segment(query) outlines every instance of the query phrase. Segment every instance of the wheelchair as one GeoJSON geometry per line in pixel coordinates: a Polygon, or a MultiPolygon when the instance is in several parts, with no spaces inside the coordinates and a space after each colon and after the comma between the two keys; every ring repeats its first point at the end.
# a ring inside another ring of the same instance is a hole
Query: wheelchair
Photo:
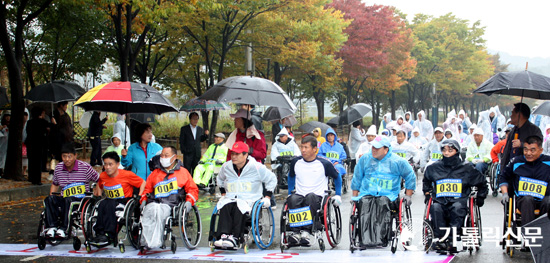
{"type": "MultiPolygon", "coordinates": [[[[517,247],[513,245],[521,245],[522,249],[524,246],[523,239],[515,237],[520,237],[521,233],[517,231],[522,226],[521,219],[521,214],[520,210],[516,206],[516,199],[515,195],[511,197],[504,207],[503,237],[502,241],[500,243],[504,252],[513,258],[515,248],[517,247]],[[507,233],[507,229],[511,230],[513,234],[507,233]]],[[[536,218],[540,217],[541,215],[540,209],[535,209],[534,213],[535,213],[536,218]]],[[[510,189],[509,187],[509,193],[514,193],[510,189]]]]}
{"type": "Polygon", "coordinates": [[[201,190],[204,190],[211,194],[211,195],[214,194],[216,189],[217,183],[216,179],[221,169],[221,164],[223,164],[224,163],[219,164],[216,160],[217,159],[208,159],[208,163],[214,166],[213,174],[210,178],[208,185],[204,188],[202,189],[198,188],[201,190]]]}
{"type": "MultiPolygon", "coordinates": [[[[82,244],[80,240],[77,235],[77,231],[82,229],[81,219],[86,212],[85,208],[88,203],[92,203],[95,201],[91,198],[92,194],[91,192],[85,192],[85,197],[78,201],[71,202],[69,210],[69,220],[68,218],[69,225],[67,230],[67,234],[65,238],[51,237],[47,237],[45,232],[46,232],[45,222],[46,220],[46,214],[45,210],[41,212],[37,234],[37,245],[40,250],[44,250],[47,243],[53,246],[59,245],[64,241],[71,239],[73,240],[73,250],[79,250],[82,244]]],[[[61,195],[61,192],[53,192],[52,195],[61,195]]]]}
{"type": "MultiPolygon", "coordinates": [[[[403,226],[404,227],[410,227],[412,220],[412,216],[410,207],[405,205],[402,198],[398,198],[396,201],[391,202],[390,208],[391,216],[391,221],[390,221],[388,234],[386,238],[390,243],[392,253],[396,252],[403,226]]],[[[352,254],[356,250],[364,250],[368,248],[362,245],[361,226],[359,202],[361,200],[352,200],[352,206],[350,218],[349,234],[350,240],[350,250],[352,254]]]]}
{"type": "MultiPolygon", "coordinates": [[[[202,235],[202,224],[200,214],[198,209],[194,204],[192,207],[192,211],[185,211],[185,200],[181,198],[178,205],[171,208],[171,214],[165,219],[161,249],[166,249],[166,240],[170,240],[170,248],[173,254],[177,249],[176,235],[174,235],[174,227],[179,228],[179,233],[185,247],[191,250],[195,249],[200,242],[202,235]]],[[[147,248],[141,243],[142,229],[141,223],[142,218],[140,218],[137,234],[138,246],[141,254],[144,254],[147,248]]],[[[151,194],[147,194],[147,198],[151,198],[151,194]]]]}
{"type": "Polygon", "coordinates": [[[500,163],[498,162],[496,163],[492,163],[487,171],[487,175],[489,178],[489,184],[492,192],[492,196],[495,197],[498,195],[499,186],[498,185],[498,176],[500,172],[500,163]]]}
{"type": "MultiPolygon", "coordinates": [[[[319,245],[320,251],[325,252],[325,244],[322,236],[324,231],[329,245],[333,248],[337,246],[340,242],[342,234],[342,224],[340,208],[338,206],[334,206],[331,195],[332,191],[326,190],[321,202],[320,210],[314,212],[311,221],[312,232],[319,245]]],[[[284,250],[293,247],[297,247],[301,246],[300,244],[292,245],[289,243],[287,238],[289,233],[292,232],[290,225],[291,221],[296,220],[302,221],[296,218],[292,215],[290,213],[287,202],[285,201],[281,215],[280,224],[281,241],[280,245],[281,253],[284,253],[284,250]]],[[[301,213],[296,215],[296,217],[301,217],[301,213]]]]}
{"type": "Polygon", "coordinates": [[[239,238],[240,242],[238,247],[229,248],[223,247],[218,247],[214,245],[216,238],[217,229],[219,218],[219,212],[217,207],[214,208],[210,223],[210,229],[208,238],[209,246],[213,253],[215,249],[228,250],[237,250],[243,247],[245,255],[249,252],[250,240],[252,238],[257,247],[263,250],[267,249],[273,243],[275,232],[274,216],[271,207],[267,208],[263,208],[263,202],[258,199],[253,205],[250,213],[246,213],[244,216],[245,224],[243,233],[239,238]]]}
{"type": "MultiPolygon", "coordinates": [[[[474,186],[473,188],[467,202],[467,214],[464,220],[463,228],[475,229],[473,235],[473,239],[471,240],[471,244],[468,244],[464,247],[463,245],[464,250],[468,250],[471,256],[475,248],[476,251],[479,250],[482,244],[482,225],[480,209],[476,202],[477,189],[474,186]]],[[[433,201],[433,197],[431,197],[425,207],[423,222],[423,238],[424,248],[427,254],[428,253],[434,241],[435,241],[432,233],[433,226],[430,211],[433,201]]],[[[461,241],[460,234],[463,232],[461,228],[460,233],[457,229],[457,240],[461,241]]],[[[448,252],[446,251],[436,251],[439,253],[448,252]]]]}
{"type": "Polygon", "coordinates": [[[117,218],[117,227],[116,234],[112,243],[102,244],[97,244],[92,241],[96,234],[93,228],[97,221],[99,204],[105,200],[100,200],[94,203],[86,203],[83,209],[83,216],[81,218],[81,222],[85,243],[86,252],[90,253],[92,249],[92,246],[99,248],[106,247],[112,244],[114,247],[118,247],[121,253],[125,253],[125,248],[124,241],[129,240],[130,244],[136,249],[138,249],[138,234],[137,236],[140,215],[139,206],[139,200],[137,196],[135,196],[126,202],[122,217],[117,218]]]}
{"type": "Polygon", "coordinates": [[[288,187],[288,183],[287,181],[290,168],[290,164],[291,162],[295,157],[296,156],[288,155],[284,155],[282,156],[278,156],[276,160],[272,160],[271,164],[280,164],[273,172],[276,174],[277,178],[277,186],[275,190],[275,193],[279,193],[281,188],[282,189],[287,189],[288,187]]]}

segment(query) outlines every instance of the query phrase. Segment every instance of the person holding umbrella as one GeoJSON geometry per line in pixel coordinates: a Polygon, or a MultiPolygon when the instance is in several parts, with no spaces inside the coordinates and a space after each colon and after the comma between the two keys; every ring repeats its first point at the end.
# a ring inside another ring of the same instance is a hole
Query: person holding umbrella
{"type": "Polygon", "coordinates": [[[27,148],[27,154],[30,165],[28,169],[28,180],[33,184],[38,185],[42,185],[41,180],[41,169],[45,164],[43,163],[44,159],[43,157],[46,153],[47,149],[47,136],[50,129],[50,124],[44,119],[45,113],[44,109],[35,106],[31,111],[31,118],[28,122],[26,127],[27,133],[27,137],[25,141],[27,148]]]}
{"type": "Polygon", "coordinates": [[[108,120],[108,116],[105,116],[101,121],[100,116],[100,112],[94,111],[90,119],[89,124],[87,135],[90,141],[91,146],[92,150],[90,158],[90,166],[101,166],[102,164],[101,154],[102,150],[101,143],[101,137],[105,128],[104,123],[108,120]]]}
{"type": "Polygon", "coordinates": [[[131,164],[131,171],[146,181],[151,171],[148,164],[151,159],[162,151],[162,146],[151,141],[153,136],[151,126],[146,123],[142,123],[135,127],[136,129],[135,133],[137,141],[131,145],[128,149],[124,149],[121,151],[122,157],[121,162],[124,167],[129,167],[131,164]]]}
{"type": "MultiPolygon", "coordinates": [[[[51,121],[53,125],[51,133],[52,139],[50,142],[51,143],[50,148],[54,157],[58,162],[62,162],[61,153],[61,145],[73,142],[73,126],[70,118],[66,111],[68,107],[68,101],[64,101],[58,103],[52,114],[53,117],[51,121]]],[[[49,172],[53,174],[53,169],[49,172]]],[[[52,166],[52,168],[56,166],[52,166]]]]}
{"type": "Polygon", "coordinates": [[[202,127],[198,126],[199,116],[198,112],[191,112],[189,115],[189,124],[181,127],[180,134],[180,149],[183,155],[184,159],[184,167],[192,174],[199,161],[201,157],[201,143],[207,139],[209,133],[208,129],[203,131],[202,127]]]}
{"type": "MultiPolygon", "coordinates": [[[[230,117],[234,119],[235,130],[229,135],[225,145],[230,149],[232,148],[234,143],[241,141],[245,143],[249,146],[250,150],[250,156],[254,158],[257,162],[262,163],[266,157],[267,152],[264,133],[256,129],[251,120],[251,116],[249,111],[241,108],[234,114],[230,114],[230,117]]],[[[231,157],[231,150],[230,150],[226,159],[228,162],[231,157]]]]}

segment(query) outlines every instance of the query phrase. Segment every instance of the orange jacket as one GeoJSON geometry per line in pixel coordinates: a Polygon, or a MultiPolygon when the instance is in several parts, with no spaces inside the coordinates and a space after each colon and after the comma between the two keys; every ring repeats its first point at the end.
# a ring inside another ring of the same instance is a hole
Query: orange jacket
{"type": "Polygon", "coordinates": [[[499,162],[498,154],[501,153],[503,153],[506,143],[507,140],[499,140],[501,141],[497,142],[491,150],[490,155],[491,153],[492,162],[494,163],[499,162]]]}
{"type": "Polygon", "coordinates": [[[152,195],[149,202],[153,201],[161,203],[166,203],[172,206],[178,205],[178,195],[181,195],[184,191],[186,195],[185,199],[193,205],[198,199],[199,190],[188,170],[184,168],[178,159],[176,165],[172,170],[168,171],[168,178],[166,178],[167,172],[163,169],[157,168],[151,173],[147,179],[145,188],[142,197],[142,202],[146,197],[149,192],[152,195]],[[177,194],[170,194],[165,197],[155,197],[155,186],[160,183],[171,179],[173,178],[177,178],[177,194]]]}

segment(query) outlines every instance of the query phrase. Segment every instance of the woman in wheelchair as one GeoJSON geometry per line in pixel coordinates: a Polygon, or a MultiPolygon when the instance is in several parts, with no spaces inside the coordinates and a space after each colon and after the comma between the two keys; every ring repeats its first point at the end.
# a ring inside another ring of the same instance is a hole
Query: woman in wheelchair
{"type": "MultiPolygon", "coordinates": [[[[262,200],[264,208],[269,208],[271,204],[269,197],[275,188],[277,181],[276,176],[262,164],[258,162],[253,158],[249,156],[249,149],[248,145],[242,142],[235,142],[230,150],[231,160],[227,162],[223,165],[217,178],[217,183],[219,187],[222,197],[217,204],[218,217],[219,217],[217,229],[215,236],[211,233],[208,241],[215,241],[211,245],[212,249],[216,248],[227,249],[237,249],[241,245],[246,243],[244,236],[245,229],[247,229],[247,215],[257,207],[253,206],[263,195],[263,190],[262,183],[264,183],[267,193],[262,200]]],[[[255,215],[251,215],[253,222],[255,215]]],[[[245,245],[245,254],[247,249],[245,245]]],[[[215,230],[211,228],[211,232],[215,230]]]]}
{"type": "Polygon", "coordinates": [[[434,236],[436,241],[433,248],[437,251],[443,251],[456,252],[456,247],[450,242],[456,238],[447,238],[446,241],[440,239],[444,237],[446,232],[443,228],[450,227],[460,230],[468,211],[468,202],[472,187],[477,187],[478,191],[476,201],[479,207],[483,206],[488,190],[487,182],[483,174],[482,174],[471,165],[463,163],[459,155],[460,149],[460,144],[455,139],[445,139],[441,145],[442,159],[427,167],[424,174],[423,185],[423,192],[425,195],[425,204],[432,200],[430,213],[434,236]]]}
{"type": "Polygon", "coordinates": [[[139,188],[139,197],[143,193],[145,186],[145,181],[141,178],[130,171],[119,169],[120,162],[120,158],[117,152],[106,152],[102,157],[105,171],[101,174],[97,185],[94,190],[94,195],[99,197],[105,192],[106,198],[97,204],[97,217],[93,229],[95,233],[95,237],[87,236],[91,244],[97,246],[105,246],[115,241],[119,226],[119,220],[123,217],[123,212],[127,203],[133,196],[134,187],[139,188]]]}
{"type": "MultiPolygon", "coordinates": [[[[311,236],[314,230],[322,230],[321,224],[323,220],[319,220],[321,208],[321,203],[328,189],[328,178],[330,177],[334,179],[336,191],[336,195],[332,197],[331,205],[338,206],[342,203],[341,199],[342,179],[340,175],[329,160],[322,158],[316,157],[317,147],[317,140],[311,136],[303,138],[300,148],[302,156],[294,159],[290,165],[290,171],[288,177],[288,190],[291,194],[287,199],[287,206],[283,212],[283,216],[287,216],[288,222],[291,232],[281,234],[286,236],[286,240],[282,240],[288,247],[297,246],[311,246],[311,236]]],[[[285,228],[287,223],[285,219],[285,228]]]]}
{"type": "MultiPolygon", "coordinates": [[[[183,166],[182,162],[176,158],[177,151],[173,146],[163,147],[160,157],[160,162],[161,168],[156,168],[148,177],[146,183],[145,188],[142,194],[141,203],[144,207],[142,211],[141,224],[142,228],[140,242],[140,249],[150,248],[163,247],[166,236],[161,236],[165,228],[165,222],[173,212],[174,208],[180,205],[181,200],[185,200],[183,208],[186,213],[194,210],[193,206],[198,199],[198,188],[188,171],[183,166]]],[[[175,252],[175,238],[172,236],[172,251],[175,252]]]]}

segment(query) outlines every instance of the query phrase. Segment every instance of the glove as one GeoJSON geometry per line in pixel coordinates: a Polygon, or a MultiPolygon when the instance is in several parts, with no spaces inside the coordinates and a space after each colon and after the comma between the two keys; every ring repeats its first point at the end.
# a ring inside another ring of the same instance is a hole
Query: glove
{"type": "Polygon", "coordinates": [[[412,201],[411,196],[407,195],[406,194],[403,198],[403,203],[405,203],[405,205],[410,207],[412,203],[412,201]]]}
{"type": "Polygon", "coordinates": [[[215,163],[217,165],[221,165],[224,163],[222,161],[218,160],[216,160],[215,163]]]}
{"type": "Polygon", "coordinates": [[[502,195],[502,199],[501,203],[504,205],[507,205],[505,204],[509,201],[509,197],[510,198],[508,193],[503,193],[502,195]]]}
{"type": "Polygon", "coordinates": [[[429,200],[430,200],[431,196],[430,194],[426,194],[425,196],[424,203],[427,204],[428,204],[429,200]]]}
{"type": "Polygon", "coordinates": [[[265,197],[260,201],[263,202],[263,207],[265,208],[269,208],[271,205],[271,199],[267,197],[265,197]]]}
{"type": "Polygon", "coordinates": [[[186,201],[184,204],[185,211],[188,213],[188,212],[192,210],[192,206],[190,202],[186,201]]]}
{"type": "Polygon", "coordinates": [[[140,210],[142,211],[146,205],[147,202],[145,201],[147,200],[143,201],[140,205],[140,210]]]}
{"type": "Polygon", "coordinates": [[[341,196],[340,195],[336,195],[332,197],[333,203],[336,207],[340,206],[342,202],[341,196]]]}
{"type": "Polygon", "coordinates": [[[476,203],[478,207],[482,207],[484,204],[484,199],[480,198],[477,198],[476,201],[476,203]]]}

